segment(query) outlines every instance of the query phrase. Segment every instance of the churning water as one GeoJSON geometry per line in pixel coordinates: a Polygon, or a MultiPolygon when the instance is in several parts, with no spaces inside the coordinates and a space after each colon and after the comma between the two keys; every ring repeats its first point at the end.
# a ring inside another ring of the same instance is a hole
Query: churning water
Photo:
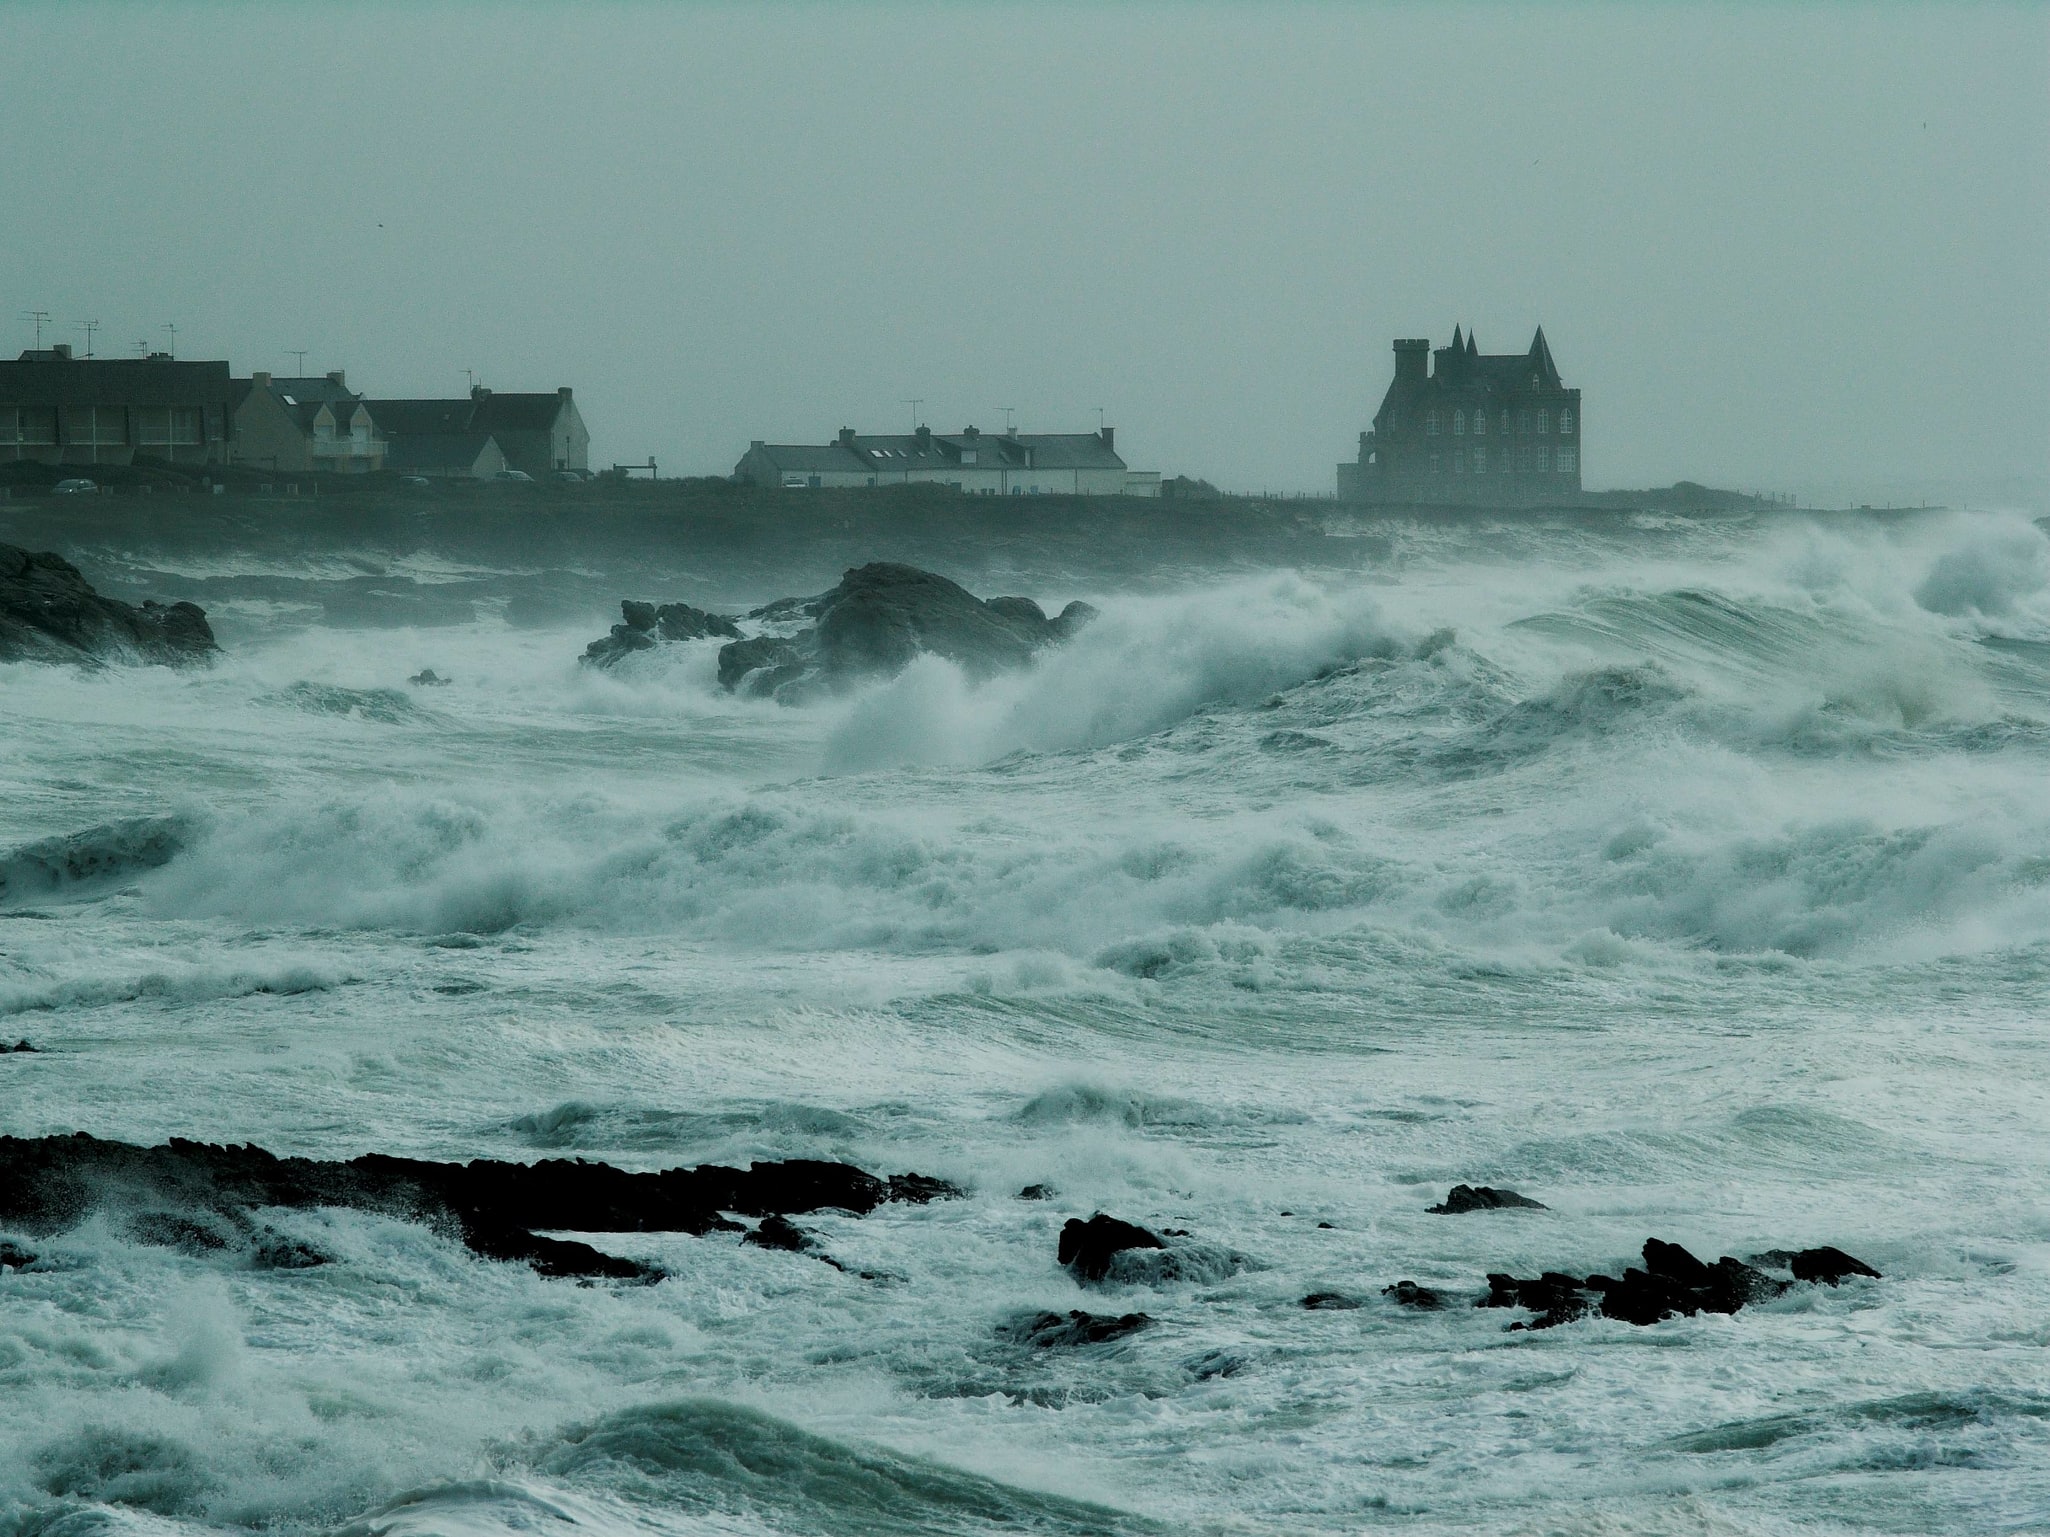
{"type": "Polygon", "coordinates": [[[0,1027],[41,1052],[0,1057],[0,1131],[250,1141],[283,1153],[598,1158],[636,1168],[807,1155],[952,1178],[967,1199],[806,1221],[848,1270],[710,1235],[598,1238],[672,1273],[655,1287],[579,1286],[479,1258],[432,1229],[350,1210],[274,1216],[337,1262],[290,1272],[140,1243],[101,1216],[34,1244],[44,1263],[0,1274],[0,1532],[530,1533],[2006,1531],[2050,1526],[2050,1049],[2050,542],[2021,518],[1935,515],[1876,523],[1639,521],[1525,534],[1408,530],[1352,578],[1272,572],[1169,593],[1086,592],[1102,619],[1030,671],[977,686],[932,659],[839,704],[793,710],[719,694],[708,642],[588,675],[573,662],[592,629],[333,630],[247,622],[212,671],[0,669],[0,1027]],[[1486,1270],[1613,1269],[1653,1234],[1713,1255],[1836,1243],[1886,1274],[1723,1316],[1506,1334],[1501,1311],[1408,1312],[1379,1297],[1399,1278],[1477,1296],[1486,1270]],[[1054,1264],[1059,1223],[1101,1209],[1243,1256],[1206,1273],[1088,1293],[1054,1264]],[[1078,1308],[1151,1314],[1152,1327],[1108,1343],[1034,1351],[1004,1331],[1021,1313],[1078,1308]],[[1551,1208],[1438,1218],[1422,1210],[1456,1181],[1514,1186],[1551,1208]],[[1304,1310],[1317,1289],[1365,1298],[1354,1311],[1304,1310]],[[424,664],[454,685],[407,688],[424,664]]]}

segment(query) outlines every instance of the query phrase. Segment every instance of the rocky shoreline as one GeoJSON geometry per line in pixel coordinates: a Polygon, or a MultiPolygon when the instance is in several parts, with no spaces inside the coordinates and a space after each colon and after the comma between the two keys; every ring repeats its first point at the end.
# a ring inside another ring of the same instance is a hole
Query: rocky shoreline
{"type": "Polygon", "coordinates": [[[140,607],[98,594],[75,567],[54,552],[32,552],[14,545],[0,544],[0,661],[64,662],[97,665],[113,662],[186,665],[210,661],[219,651],[203,610],[189,601],[164,605],[146,600],[140,607]]]}

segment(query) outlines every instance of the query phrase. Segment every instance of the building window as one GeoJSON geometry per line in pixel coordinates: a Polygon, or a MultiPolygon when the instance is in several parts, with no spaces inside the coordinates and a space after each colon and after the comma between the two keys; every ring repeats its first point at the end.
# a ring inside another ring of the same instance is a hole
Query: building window
{"type": "Polygon", "coordinates": [[[1551,467],[1551,453],[1548,447],[1539,447],[1536,451],[1536,468],[1539,473],[1550,473],[1551,467]]]}
{"type": "Polygon", "coordinates": [[[1473,416],[1473,431],[1476,436],[1485,435],[1487,430],[1486,425],[1486,409],[1477,409],[1473,416]]]}
{"type": "Polygon", "coordinates": [[[1532,470],[1533,450],[1529,445],[1520,446],[1517,452],[1517,463],[1519,472],[1527,474],[1532,470]]]}
{"type": "Polygon", "coordinates": [[[120,445],[127,441],[124,407],[69,407],[65,413],[65,436],[67,443],[74,445],[120,445]]]}
{"type": "Polygon", "coordinates": [[[1550,431],[1550,413],[1548,409],[1540,409],[1537,414],[1537,430],[1540,435],[1548,435],[1550,431]]]}
{"type": "Polygon", "coordinates": [[[1458,436],[1464,436],[1466,431],[1466,413],[1462,410],[1456,410],[1453,414],[1453,435],[1458,436]]]}
{"type": "Polygon", "coordinates": [[[1439,434],[1440,426],[1440,419],[1439,414],[1435,409],[1426,413],[1425,431],[1427,436],[1435,436],[1439,434]]]}
{"type": "Polygon", "coordinates": [[[1455,474],[1465,474],[1467,467],[1464,449],[1454,450],[1452,457],[1452,469],[1455,474]]]}
{"type": "Polygon", "coordinates": [[[1562,436],[1571,434],[1573,430],[1573,414],[1571,408],[1565,408],[1560,412],[1559,431],[1562,436]]]}
{"type": "Polygon", "coordinates": [[[1562,447],[1557,452],[1556,462],[1558,471],[1562,473],[1569,473],[1577,470],[1577,452],[1574,448],[1562,447]]]}
{"type": "Polygon", "coordinates": [[[1528,435],[1531,427],[1531,412],[1526,407],[1517,413],[1516,429],[1519,435],[1528,435]]]}
{"type": "Polygon", "coordinates": [[[1499,430],[1502,435],[1507,435],[1510,431],[1510,411],[1505,407],[1500,411],[1499,430]]]}
{"type": "Polygon", "coordinates": [[[1429,470],[1431,474],[1442,473],[1441,454],[1433,453],[1429,459],[1429,470]]]}
{"type": "Polygon", "coordinates": [[[1478,474],[1485,474],[1487,470],[1487,450],[1482,447],[1476,447],[1473,451],[1473,473],[1478,474]]]}
{"type": "Polygon", "coordinates": [[[12,446],[18,444],[21,440],[18,422],[18,409],[12,405],[0,406],[0,446],[12,446]]]}

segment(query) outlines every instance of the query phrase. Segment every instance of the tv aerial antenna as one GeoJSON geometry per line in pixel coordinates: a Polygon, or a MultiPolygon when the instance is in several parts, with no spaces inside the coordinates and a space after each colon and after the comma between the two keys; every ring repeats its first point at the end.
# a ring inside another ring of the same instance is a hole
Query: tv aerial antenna
{"type": "Polygon", "coordinates": [[[282,349],[285,355],[293,356],[296,361],[296,372],[295,377],[304,377],[304,359],[311,349],[282,349]]]}
{"type": "Polygon", "coordinates": [[[23,310],[20,314],[20,318],[31,320],[34,326],[34,345],[37,350],[42,350],[42,336],[43,328],[51,320],[51,312],[46,309],[23,310]]]}
{"type": "Polygon", "coordinates": [[[1005,429],[1007,434],[1013,430],[1016,407],[1006,406],[999,408],[1005,416],[1005,429]]]}
{"type": "Polygon", "coordinates": [[[167,356],[176,357],[177,326],[171,323],[167,323],[160,328],[167,334],[167,356]]]}
{"type": "Polygon", "coordinates": [[[908,398],[903,402],[911,408],[912,427],[915,434],[919,423],[919,408],[925,402],[921,396],[914,398],[908,398]]]}
{"type": "Polygon", "coordinates": [[[98,320],[86,320],[75,323],[77,328],[85,333],[85,357],[89,359],[94,356],[94,337],[101,324],[98,320]]]}

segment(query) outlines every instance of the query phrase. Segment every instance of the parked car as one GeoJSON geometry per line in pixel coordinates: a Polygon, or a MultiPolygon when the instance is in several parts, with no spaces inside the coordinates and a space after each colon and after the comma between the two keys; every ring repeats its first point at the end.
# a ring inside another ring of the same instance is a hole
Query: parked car
{"type": "Polygon", "coordinates": [[[53,488],[54,494],[95,494],[99,489],[94,481],[84,478],[68,478],[58,481],[53,488]]]}
{"type": "Polygon", "coordinates": [[[431,484],[430,480],[425,476],[414,474],[405,474],[400,477],[401,484],[411,487],[426,487],[431,484]]]}
{"type": "Polygon", "coordinates": [[[494,479],[499,482],[514,483],[531,483],[533,478],[526,473],[515,469],[505,469],[496,473],[494,479]]]}
{"type": "Polygon", "coordinates": [[[582,484],[586,478],[582,473],[567,469],[560,469],[555,472],[555,478],[559,481],[572,484],[582,484]]]}

